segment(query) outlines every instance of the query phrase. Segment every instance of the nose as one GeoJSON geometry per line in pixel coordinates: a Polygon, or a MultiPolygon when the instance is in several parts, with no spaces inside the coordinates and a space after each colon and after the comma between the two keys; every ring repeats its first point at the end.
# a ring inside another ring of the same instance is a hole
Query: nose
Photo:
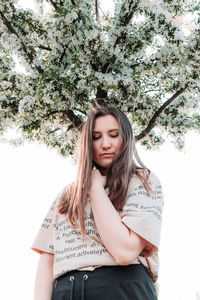
{"type": "Polygon", "coordinates": [[[109,138],[110,137],[104,136],[103,135],[102,144],[102,148],[105,149],[109,149],[111,146],[111,142],[109,138]]]}

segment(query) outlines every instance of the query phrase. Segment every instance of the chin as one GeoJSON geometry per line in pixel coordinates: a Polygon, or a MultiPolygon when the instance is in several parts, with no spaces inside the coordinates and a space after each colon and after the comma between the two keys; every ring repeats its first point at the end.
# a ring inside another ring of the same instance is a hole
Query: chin
{"type": "Polygon", "coordinates": [[[112,167],[113,162],[109,162],[111,163],[98,164],[98,165],[100,168],[104,168],[105,169],[110,167],[111,165],[112,167]]]}
{"type": "Polygon", "coordinates": [[[106,169],[112,165],[112,162],[108,163],[103,163],[99,162],[101,163],[97,162],[93,162],[95,167],[100,170],[101,169],[106,169]]]}

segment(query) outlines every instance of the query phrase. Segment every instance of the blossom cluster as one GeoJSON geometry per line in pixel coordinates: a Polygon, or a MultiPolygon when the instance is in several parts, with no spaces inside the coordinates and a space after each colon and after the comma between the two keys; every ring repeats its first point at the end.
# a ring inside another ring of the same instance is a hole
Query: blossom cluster
{"type": "Polygon", "coordinates": [[[136,135],[145,130],[154,115],[165,102],[179,91],[182,91],[156,118],[153,130],[142,139],[141,143],[148,148],[154,149],[164,142],[164,137],[170,137],[179,149],[184,145],[184,134],[189,130],[200,130],[199,119],[199,72],[200,50],[198,14],[200,10],[196,0],[185,1],[181,0],[170,1],[126,0],[115,1],[115,8],[112,16],[102,13],[97,21],[94,4],[92,0],[78,0],[36,1],[42,6],[48,5],[48,11],[42,9],[35,11],[19,8],[16,0],[9,0],[0,2],[0,131],[1,137],[9,127],[16,127],[20,134],[19,140],[15,140],[15,144],[20,143],[24,140],[34,140],[44,143],[49,147],[55,147],[63,155],[72,154],[78,135],[78,127],[85,119],[96,97],[106,97],[112,105],[119,107],[128,114],[135,130],[136,135]],[[21,73],[15,69],[15,55],[20,64],[24,66],[25,72],[21,73]],[[190,24],[183,22],[189,13],[193,17],[190,24]]]}

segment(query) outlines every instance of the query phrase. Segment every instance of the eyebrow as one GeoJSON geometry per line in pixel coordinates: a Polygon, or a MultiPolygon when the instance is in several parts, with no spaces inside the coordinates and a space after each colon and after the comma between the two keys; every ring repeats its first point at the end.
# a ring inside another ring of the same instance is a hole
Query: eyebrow
{"type": "MultiPolygon", "coordinates": [[[[115,131],[119,131],[119,129],[117,128],[115,129],[111,129],[108,131],[109,133],[115,131]]],[[[94,133],[102,133],[99,131],[91,131],[94,133]]]]}

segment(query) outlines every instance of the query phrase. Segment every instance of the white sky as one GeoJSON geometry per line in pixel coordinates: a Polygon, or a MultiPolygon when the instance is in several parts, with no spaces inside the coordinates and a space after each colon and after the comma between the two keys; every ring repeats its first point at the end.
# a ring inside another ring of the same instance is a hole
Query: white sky
{"type": "MultiPolygon", "coordinates": [[[[2,242],[0,252],[2,258],[1,265],[1,272],[5,281],[1,288],[1,293],[10,296],[6,299],[19,299],[23,300],[32,299],[35,276],[39,255],[30,249],[32,243],[48,209],[55,197],[68,182],[72,181],[75,175],[75,167],[66,159],[60,157],[55,150],[49,150],[44,145],[28,144],[17,149],[3,143],[0,147],[0,163],[1,169],[0,176],[1,188],[0,192],[1,202],[3,206],[0,221],[2,242]],[[12,276],[12,288],[10,288],[9,276],[12,276]]],[[[199,234],[200,222],[199,213],[200,209],[199,200],[199,170],[200,166],[199,159],[200,139],[198,134],[189,134],[187,138],[185,153],[181,153],[174,149],[173,145],[167,143],[158,151],[145,151],[142,147],[137,147],[144,163],[158,175],[161,180],[164,189],[165,203],[160,253],[161,264],[160,275],[160,295],[159,300],[195,300],[195,292],[200,293],[200,279],[199,272],[200,268],[199,251],[200,247],[199,234]]]]}
{"type": "MultiPolygon", "coordinates": [[[[39,255],[30,250],[31,245],[47,211],[51,203],[66,183],[72,181],[75,175],[75,167],[72,163],[58,155],[55,150],[49,150],[44,146],[31,143],[21,147],[15,148],[5,144],[0,145],[0,177],[1,187],[0,192],[1,202],[3,206],[0,221],[2,242],[0,250],[1,258],[1,272],[4,281],[1,287],[1,295],[8,295],[6,299],[18,299],[25,300],[33,298],[33,292],[35,276],[39,255]],[[10,285],[10,275],[12,279],[12,285],[10,285]]],[[[161,265],[160,272],[160,291],[159,300],[197,300],[197,292],[200,296],[200,278],[199,274],[200,266],[199,252],[200,246],[199,234],[200,222],[199,213],[200,209],[199,176],[200,162],[199,158],[200,136],[192,133],[187,135],[185,151],[181,153],[176,150],[173,145],[167,143],[156,151],[146,151],[138,146],[139,153],[144,163],[157,174],[161,181],[164,189],[165,203],[160,252],[161,265]]],[[[30,8],[32,1],[26,2],[30,8]]]]}

